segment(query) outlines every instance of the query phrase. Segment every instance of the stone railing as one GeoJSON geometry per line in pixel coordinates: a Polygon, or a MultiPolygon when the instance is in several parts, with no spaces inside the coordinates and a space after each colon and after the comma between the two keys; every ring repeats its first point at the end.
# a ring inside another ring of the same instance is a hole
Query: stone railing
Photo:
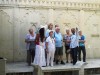
{"type": "Polygon", "coordinates": [[[64,9],[80,9],[78,10],[82,9],[86,9],[87,11],[87,9],[92,10],[100,10],[100,3],[89,3],[75,2],[59,1],[44,1],[30,0],[0,0],[0,7],[3,6],[8,7],[9,6],[13,7],[11,6],[23,7],[27,7],[38,8],[36,7],[41,8],[55,8],[53,9],[57,8],[61,9],[59,8],[64,9]]]}

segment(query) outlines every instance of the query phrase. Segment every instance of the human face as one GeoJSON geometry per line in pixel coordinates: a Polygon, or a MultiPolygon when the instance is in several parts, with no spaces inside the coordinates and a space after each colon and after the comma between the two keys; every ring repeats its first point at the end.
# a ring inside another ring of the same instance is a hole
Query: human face
{"type": "Polygon", "coordinates": [[[51,37],[53,36],[53,32],[52,30],[49,34],[51,37]]]}
{"type": "Polygon", "coordinates": [[[66,33],[69,34],[71,32],[68,30],[66,30],[66,33]]]}
{"type": "Polygon", "coordinates": [[[58,29],[57,27],[56,32],[59,33],[60,31],[59,27],[58,29]]]}
{"type": "Polygon", "coordinates": [[[82,31],[79,31],[79,35],[82,35],[82,31]]]}
{"type": "Polygon", "coordinates": [[[29,29],[29,33],[32,34],[33,34],[33,29],[29,29]]]}
{"type": "Polygon", "coordinates": [[[50,28],[51,29],[53,29],[53,25],[51,23],[50,28]]]}
{"type": "Polygon", "coordinates": [[[72,34],[75,34],[75,28],[72,28],[71,30],[72,34]]]}

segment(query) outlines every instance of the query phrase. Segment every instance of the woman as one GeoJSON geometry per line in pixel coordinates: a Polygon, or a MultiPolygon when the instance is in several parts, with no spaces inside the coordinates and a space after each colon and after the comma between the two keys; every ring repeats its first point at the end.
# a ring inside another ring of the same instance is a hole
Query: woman
{"type": "Polygon", "coordinates": [[[50,62],[50,66],[53,66],[54,55],[55,51],[55,41],[53,37],[52,38],[53,34],[53,31],[50,31],[49,34],[49,36],[46,40],[46,46],[47,58],[47,65],[48,67],[50,62]]]}
{"type": "Polygon", "coordinates": [[[69,31],[67,28],[66,33],[64,37],[65,47],[66,59],[66,63],[70,62],[69,61],[70,59],[72,63],[71,57],[70,46],[71,37],[70,30],[69,31]]]}
{"type": "Polygon", "coordinates": [[[35,41],[36,35],[33,30],[32,28],[30,29],[29,30],[29,34],[26,35],[25,41],[27,45],[27,62],[29,66],[30,66],[33,61],[34,61],[35,51],[35,41]]]}
{"type": "Polygon", "coordinates": [[[34,60],[34,64],[39,65],[41,67],[46,66],[45,55],[45,53],[44,46],[45,48],[45,44],[44,40],[45,42],[44,32],[44,28],[42,28],[39,30],[39,34],[37,34],[35,42],[36,42],[35,56],[34,60]]]}

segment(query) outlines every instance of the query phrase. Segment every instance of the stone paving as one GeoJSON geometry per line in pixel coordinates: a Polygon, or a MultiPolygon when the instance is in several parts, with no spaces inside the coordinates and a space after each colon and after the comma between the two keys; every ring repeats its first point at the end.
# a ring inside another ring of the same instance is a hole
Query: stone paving
{"type": "MultiPolygon", "coordinates": [[[[59,70],[64,69],[68,69],[66,70],[71,69],[77,69],[81,68],[82,65],[85,64],[84,67],[84,69],[91,68],[100,68],[100,59],[91,59],[87,60],[87,63],[85,63],[81,62],[83,61],[79,61],[76,63],[77,64],[73,66],[71,63],[69,63],[65,65],[54,65],[54,67],[42,67],[42,70],[54,70],[57,69],[57,70],[61,69],[59,70]]],[[[33,67],[31,66],[27,66],[27,63],[23,62],[18,62],[14,63],[7,63],[6,67],[6,71],[7,73],[20,72],[33,72],[33,67]]]]}

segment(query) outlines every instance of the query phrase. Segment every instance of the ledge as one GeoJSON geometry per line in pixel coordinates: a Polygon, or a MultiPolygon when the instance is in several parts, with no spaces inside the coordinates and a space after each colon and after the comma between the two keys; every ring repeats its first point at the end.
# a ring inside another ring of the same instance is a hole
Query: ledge
{"type": "Polygon", "coordinates": [[[38,1],[34,0],[36,1],[32,0],[34,1],[24,0],[1,0],[0,3],[0,7],[16,7],[25,8],[23,7],[32,8],[46,8],[59,9],[75,9],[82,10],[80,9],[87,10],[100,10],[100,3],[89,3],[75,2],[59,1],[38,1]]]}

